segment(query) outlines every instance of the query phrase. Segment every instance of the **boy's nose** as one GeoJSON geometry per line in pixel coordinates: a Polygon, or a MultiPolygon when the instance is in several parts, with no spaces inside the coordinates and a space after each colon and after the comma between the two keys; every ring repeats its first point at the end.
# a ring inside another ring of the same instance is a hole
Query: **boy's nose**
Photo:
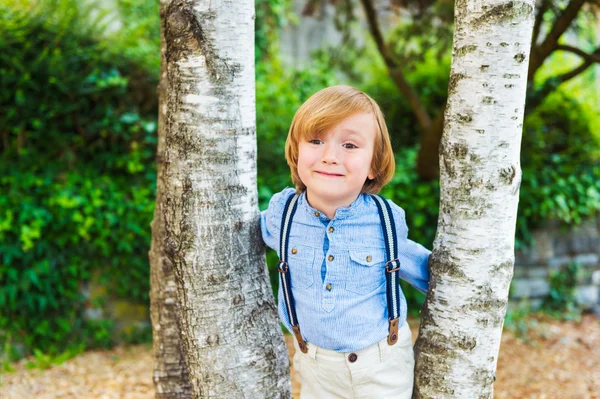
{"type": "Polygon", "coordinates": [[[337,149],[335,145],[326,144],[324,150],[322,160],[322,162],[327,163],[337,163],[338,161],[338,156],[337,149]]]}

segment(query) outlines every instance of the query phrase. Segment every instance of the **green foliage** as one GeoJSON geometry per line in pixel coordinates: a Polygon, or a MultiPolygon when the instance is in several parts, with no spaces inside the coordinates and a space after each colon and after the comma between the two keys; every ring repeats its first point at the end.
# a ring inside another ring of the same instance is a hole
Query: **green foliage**
{"type": "MultiPolygon", "coordinates": [[[[51,356],[80,347],[108,347],[111,342],[111,321],[85,321],[81,315],[87,304],[81,289],[93,270],[101,271],[110,293],[144,303],[148,303],[149,277],[147,254],[150,237],[149,227],[154,207],[155,177],[156,115],[155,74],[146,72],[125,57],[113,57],[115,49],[99,38],[72,1],[40,2],[38,9],[0,6],[1,52],[0,74],[3,83],[0,89],[0,134],[1,138],[0,172],[0,279],[3,283],[0,287],[0,341],[11,340],[24,346],[24,352],[36,353],[40,364],[47,365],[51,356]],[[140,76],[147,86],[147,90],[139,90],[140,76]]],[[[3,351],[5,357],[11,358],[18,354],[11,349],[3,351]]]]}
{"type": "Polygon", "coordinates": [[[522,178],[518,220],[517,221],[517,245],[522,246],[530,242],[530,230],[546,220],[558,219],[568,224],[576,224],[600,209],[600,145],[591,128],[593,121],[589,119],[581,104],[559,90],[552,95],[532,113],[526,116],[522,144],[522,178]]]}
{"type": "Polygon", "coordinates": [[[298,19],[293,10],[293,4],[291,0],[255,0],[255,61],[257,64],[267,59],[271,54],[275,54],[279,51],[278,40],[278,30],[289,23],[297,23],[298,19]]]}
{"type": "Polygon", "coordinates": [[[542,304],[542,310],[551,316],[563,320],[571,320],[580,321],[582,310],[576,299],[575,294],[577,283],[584,277],[585,269],[582,265],[576,262],[570,262],[567,267],[557,270],[552,270],[550,274],[550,292],[544,300],[542,304]]]}
{"type": "Polygon", "coordinates": [[[29,369],[33,369],[35,368],[44,370],[54,365],[59,365],[83,352],[85,348],[85,344],[79,344],[79,345],[69,348],[62,353],[58,355],[54,355],[45,353],[39,349],[35,348],[33,351],[33,359],[26,362],[26,367],[29,369]]]}
{"type": "MultiPolygon", "coordinates": [[[[158,75],[160,68],[160,18],[159,11],[160,1],[118,0],[116,2],[118,14],[123,23],[122,27],[106,39],[116,45],[111,47],[115,56],[123,57],[133,62],[147,72],[151,74],[150,78],[154,80],[158,79],[158,75]]],[[[138,88],[143,90],[143,85],[139,85],[138,88]]]]}

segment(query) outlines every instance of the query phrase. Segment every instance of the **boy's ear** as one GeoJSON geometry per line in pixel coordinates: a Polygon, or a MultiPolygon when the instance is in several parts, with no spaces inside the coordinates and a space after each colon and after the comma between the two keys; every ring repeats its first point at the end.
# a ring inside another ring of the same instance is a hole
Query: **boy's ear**
{"type": "Polygon", "coordinates": [[[375,172],[374,174],[373,170],[372,168],[369,172],[368,177],[367,175],[368,179],[373,180],[375,179],[375,172]]]}

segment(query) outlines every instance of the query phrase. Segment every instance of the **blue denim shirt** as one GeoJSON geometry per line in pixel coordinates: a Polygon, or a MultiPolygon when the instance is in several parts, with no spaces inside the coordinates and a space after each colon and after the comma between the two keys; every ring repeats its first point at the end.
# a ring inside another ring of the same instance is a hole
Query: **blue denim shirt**
{"type": "MultiPolygon", "coordinates": [[[[309,204],[303,191],[298,201],[298,205],[291,227],[287,256],[296,311],[301,333],[306,341],[327,349],[342,352],[352,352],[369,346],[387,337],[389,329],[387,308],[385,268],[386,254],[382,228],[376,204],[368,194],[360,194],[350,206],[338,208],[332,220],[309,204]]],[[[429,285],[428,259],[430,251],[407,238],[408,229],[405,220],[405,211],[388,199],[392,211],[397,231],[399,258],[401,263],[400,276],[421,292],[426,293],[429,285]]],[[[279,253],[279,241],[282,213],[287,199],[295,192],[295,188],[286,188],[271,198],[268,208],[261,212],[261,232],[265,244],[279,253]]],[[[278,295],[278,313],[288,331],[292,331],[280,284],[278,295]]],[[[400,288],[400,327],[405,322],[407,313],[406,299],[400,288]]]]}

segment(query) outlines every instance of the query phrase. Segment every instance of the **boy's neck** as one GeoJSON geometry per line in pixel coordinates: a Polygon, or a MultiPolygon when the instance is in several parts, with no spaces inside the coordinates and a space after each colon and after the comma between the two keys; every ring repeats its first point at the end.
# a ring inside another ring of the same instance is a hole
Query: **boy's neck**
{"type": "Polygon", "coordinates": [[[306,199],[309,205],[314,208],[320,211],[321,213],[326,215],[330,219],[334,219],[336,212],[338,208],[347,207],[351,205],[358,196],[357,194],[354,198],[345,200],[343,199],[337,202],[330,202],[324,201],[316,197],[311,197],[309,200],[309,193],[307,189],[306,194],[306,199]]]}

